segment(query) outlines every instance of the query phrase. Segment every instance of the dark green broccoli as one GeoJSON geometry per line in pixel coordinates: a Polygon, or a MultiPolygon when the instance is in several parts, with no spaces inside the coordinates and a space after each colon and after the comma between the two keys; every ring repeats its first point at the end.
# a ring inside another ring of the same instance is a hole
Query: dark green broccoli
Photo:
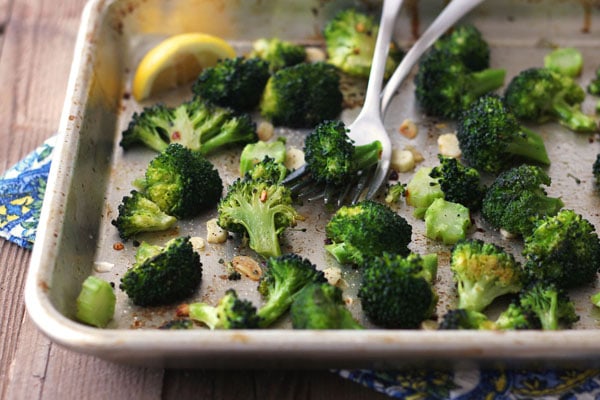
{"type": "Polygon", "coordinates": [[[430,177],[432,167],[420,167],[415,173],[407,185],[405,195],[407,204],[414,207],[413,216],[420,219],[423,219],[428,208],[436,199],[443,198],[444,194],[437,179],[430,177]]]}
{"type": "Polygon", "coordinates": [[[254,41],[252,45],[252,50],[248,56],[249,57],[257,57],[264,60],[268,63],[270,72],[273,73],[283,68],[292,66],[304,62],[306,59],[306,51],[303,46],[284,40],[277,38],[261,38],[254,41]]]}
{"type": "Polygon", "coordinates": [[[371,143],[358,146],[354,146],[354,141],[347,136],[348,130],[343,122],[339,120],[328,120],[319,123],[311,133],[305,138],[304,151],[306,167],[311,174],[311,178],[317,182],[338,185],[348,182],[353,176],[377,163],[381,154],[382,146],[378,140],[371,143]]]}
{"type": "Polygon", "coordinates": [[[530,68],[521,72],[513,78],[506,89],[504,97],[506,104],[518,119],[533,121],[539,123],[554,120],[571,130],[577,132],[594,132],[598,130],[598,125],[594,118],[585,114],[580,109],[585,96],[585,91],[571,78],[546,68],[530,68]]]}
{"type": "Polygon", "coordinates": [[[550,281],[563,288],[571,288],[586,284],[594,280],[600,264],[600,241],[593,225],[587,220],[572,210],[562,209],[554,216],[547,216],[539,220],[531,234],[526,236],[524,241],[523,254],[526,260],[524,266],[527,273],[532,279],[550,281]]]}
{"type": "Polygon", "coordinates": [[[155,306],[171,304],[182,300],[192,295],[199,287],[202,277],[202,266],[199,255],[194,250],[189,237],[180,237],[169,240],[163,247],[144,242],[137,248],[134,266],[127,270],[121,279],[120,287],[137,306],[155,306]]]}
{"type": "Polygon", "coordinates": [[[385,328],[417,329],[424,320],[432,317],[438,298],[433,286],[437,272],[437,256],[433,259],[422,257],[416,254],[410,254],[405,257],[398,254],[385,253],[381,256],[368,259],[365,263],[358,295],[361,301],[363,311],[369,320],[376,325],[385,328]]]}
{"type": "Polygon", "coordinates": [[[149,164],[146,170],[144,179],[135,182],[143,189],[144,195],[159,206],[161,210],[169,215],[173,215],[179,219],[190,218],[198,215],[203,211],[216,205],[220,198],[223,190],[223,184],[218,172],[212,163],[201,154],[195,153],[179,144],[170,144],[167,148],[155,157],[149,164]]]}
{"type": "Polygon", "coordinates": [[[192,320],[200,322],[208,326],[211,330],[220,329],[228,330],[233,329],[253,329],[258,328],[260,319],[257,315],[256,307],[249,300],[240,299],[234,289],[228,289],[220,300],[216,306],[201,302],[191,303],[187,305],[187,311],[189,316],[192,320]]]}
{"type": "Polygon", "coordinates": [[[490,330],[495,329],[494,322],[490,321],[486,315],[478,311],[459,308],[449,310],[443,315],[438,326],[438,330],[490,330]]]}
{"type": "Polygon", "coordinates": [[[524,276],[521,266],[515,259],[513,255],[505,251],[502,247],[476,239],[468,239],[457,242],[452,250],[450,267],[457,285],[458,303],[458,308],[463,308],[475,311],[482,311],[497,298],[503,295],[519,292],[523,288],[524,276]]]}
{"type": "Polygon", "coordinates": [[[342,289],[325,282],[323,283],[312,283],[306,286],[294,296],[293,302],[290,308],[291,321],[294,329],[361,329],[363,328],[352,316],[349,310],[345,307],[345,303],[342,297],[342,289]]]}
{"type": "Polygon", "coordinates": [[[428,115],[452,119],[457,119],[465,108],[471,104],[479,97],[501,87],[504,83],[505,69],[487,69],[475,72],[470,71],[462,62],[460,57],[446,50],[434,50],[427,53],[419,62],[419,68],[414,80],[416,98],[420,106],[428,115]]]}
{"type": "Polygon", "coordinates": [[[425,226],[425,236],[430,239],[440,241],[448,245],[453,244],[466,237],[468,229],[472,226],[470,215],[470,210],[462,204],[451,202],[440,198],[433,201],[426,211],[424,216],[425,226]]]}
{"type": "Polygon", "coordinates": [[[305,287],[314,283],[320,283],[327,282],[322,271],[317,270],[316,266],[307,259],[293,253],[289,253],[276,257],[270,257],[267,261],[267,267],[259,282],[258,290],[265,299],[264,305],[260,307],[257,313],[261,319],[259,324],[262,328],[270,326],[284,314],[288,311],[292,304],[296,295],[305,287]]]}
{"type": "Polygon", "coordinates": [[[482,202],[482,217],[495,228],[513,234],[525,236],[529,235],[533,229],[538,218],[554,215],[565,205],[560,198],[549,197],[541,185],[551,185],[551,178],[540,167],[525,164],[502,172],[489,187],[482,202]]]}
{"type": "Polygon", "coordinates": [[[267,156],[271,158],[276,162],[282,164],[286,161],[286,152],[285,141],[280,139],[268,142],[260,140],[258,142],[247,144],[242,151],[240,157],[240,176],[243,176],[259,163],[267,156]]]}
{"type": "Polygon", "coordinates": [[[594,179],[595,183],[600,186],[600,153],[598,153],[594,162],[592,166],[592,172],[594,179]]]}
{"type": "Polygon", "coordinates": [[[263,117],[269,120],[276,126],[286,126],[296,128],[312,128],[323,120],[336,118],[341,113],[343,96],[339,86],[339,76],[334,66],[322,62],[303,63],[279,70],[269,78],[260,103],[260,111],[263,117]]]}
{"type": "Polygon", "coordinates": [[[563,47],[561,48],[557,48],[548,53],[544,58],[544,67],[552,70],[569,77],[574,78],[578,77],[581,73],[583,66],[583,58],[582,54],[578,49],[571,47],[563,47]]]}
{"type": "Polygon", "coordinates": [[[406,195],[406,191],[407,185],[401,182],[397,182],[387,186],[386,190],[386,194],[384,199],[385,203],[390,204],[395,204],[400,202],[402,198],[406,195]]]}
{"type": "MultiPolygon", "coordinates": [[[[374,17],[351,8],[339,11],[325,26],[323,32],[328,58],[328,62],[350,75],[367,78],[370,71],[373,56],[379,27],[374,17]]],[[[385,76],[389,77],[404,56],[404,51],[392,42],[389,50],[385,68],[385,76]]]]}
{"type": "Polygon", "coordinates": [[[542,328],[541,323],[537,315],[531,309],[522,307],[518,301],[514,301],[509,304],[506,310],[502,311],[497,318],[495,322],[495,328],[502,330],[523,330],[540,329],[542,328]]]}
{"type": "Polygon", "coordinates": [[[490,58],[490,50],[489,45],[480,32],[474,25],[466,24],[457,26],[448,33],[445,34],[433,44],[436,50],[445,50],[460,57],[463,64],[471,71],[479,71],[489,68],[490,58]]]}
{"type": "Polygon", "coordinates": [[[145,108],[141,113],[134,113],[128,127],[122,134],[120,144],[126,151],[137,144],[142,144],[156,151],[163,151],[171,143],[178,143],[198,153],[208,154],[229,145],[250,143],[257,141],[256,125],[248,114],[236,114],[233,110],[211,104],[198,98],[195,98],[174,108],[170,108],[160,105],[145,108]]]}
{"type": "Polygon", "coordinates": [[[326,236],[329,242],[324,248],[341,264],[349,264],[362,265],[367,258],[381,256],[384,252],[401,254],[405,256],[409,254],[408,246],[411,240],[412,227],[404,218],[385,205],[371,200],[364,200],[352,205],[345,205],[338,209],[326,225],[326,236]]]}
{"type": "Polygon", "coordinates": [[[535,281],[519,292],[519,305],[523,308],[535,314],[539,320],[543,330],[556,330],[564,328],[569,328],[580,319],[576,312],[574,304],[565,292],[552,283],[540,281],[535,281]]]}
{"type": "Polygon", "coordinates": [[[192,320],[188,319],[175,319],[166,322],[162,324],[158,327],[158,329],[167,330],[182,330],[193,329],[194,327],[194,323],[192,320]]]}
{"type": "Polygon", "coordinates": [[[269,76],[269,63],[259,58],[249,58],[237,57],[220,60],[215,66],[203,69],[191,88],[195,96],[223,107],[228,107],[240,111],[252,110],[257,106],[269,76]]]}
{"type": "Polygon", "coordinates": [[[438,155],[440,164],[432,169],[429,176],[436,179],[444,195],[444,199],[448,201],[461,204],[473,211],[479,209],[482,200],[485,193],[485,188],[482,184],[479,172],[475,169],[463,165],[455,158],[438,155]]]}
{"type": "Polygon", "coordinates": [[[125,240],[141,232],[149,232],[166,230],[174,226],[177,222],[177,218],[163,212],[157,204],[147,198],[141,193],[133,189],[129,196],[124,196],[118,207],[118,214],[117,218],[112,220],[111,224],[115,226],[118,230],[120,237],[125,240]]]}
{"type": "Polygon", "coordinates": [[[521,125],[513,114],[509,111],[500,97],[496,95],[486,95],[481,97],[465,110],[459,119],[457,127],[457,136],[463,159],[471,166],[481,171],[495,173],[508,168],[517,162],[525,160],[546,165],[550,164],[543,139],[539,134],[521,125]]]}
{"type": "Polygon", "coordinates": [[[586,88],[588,93],[593,95],[598,96],[600,95],[600,67],[598,67],[595,72],[595,74],[591,80],[590,81],[586,88]]]}

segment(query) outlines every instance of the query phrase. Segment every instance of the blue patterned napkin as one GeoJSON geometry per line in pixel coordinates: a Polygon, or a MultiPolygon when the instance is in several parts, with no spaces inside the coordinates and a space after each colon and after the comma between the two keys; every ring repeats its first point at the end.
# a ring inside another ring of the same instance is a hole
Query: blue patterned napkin
{"type": "MultiPolygon", "coordinates": [[[[534,371],[494,369],[490,370],[441,371],[429,370],[393,371],[343,370],[335,371],[338,375],[395,398],[411,400],[430,399],[459,399],[463,400],[492,399],[558,399],[565,400],[600,399],[600,370],[554,370],[534,371]]],[[[51,161],[52,151],[56,138],[52,137],[41,146],[7,171],[0,179],[0,236],[25,248],[31,248],[35,239],[36,229],[51,161]]]]}

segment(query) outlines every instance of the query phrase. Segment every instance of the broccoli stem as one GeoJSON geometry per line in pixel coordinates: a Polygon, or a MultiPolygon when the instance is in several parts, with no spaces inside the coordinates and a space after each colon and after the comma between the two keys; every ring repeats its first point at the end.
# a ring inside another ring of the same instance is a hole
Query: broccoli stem
{"type": "Polygon", "coordinates": [[[470,94],[475,97],[479,97],[483,95],[499,88],[504,84],[506,70],[502,69],[495,69],[491,68],[480,71],[471,73],[470,75],[471,79],[471,83],[470,94]]]}
{"type": "Polygon", "coordinates": [[[366,145],[355,146],[354,151],[353,158],[355,167],[357,171],[363,170],[377,163],[379,159],[382,150],[382,146],[379,141],[375,141],[366,145]]]}
{"type": "Polygon", "coordinates": [[[559,123],[576,132],[594,132],[598,130],[598,126],[595,119],[585,114],[580,110],[578,105],[569,105],[562,96],[557,96],[552,105],[552,107],[559,119],[559,123]]]}
{"type": "Polygon", "coordinates": [[[268,206],[258,200],[250,204],[240,204],[240,214],[245,216],[240,219],[240,223],[244,226],[248,234],[250,248],[259,254],[266,258],[280,256],[281,252],[277,230],[275,224],[275,217],[278,213],[278,209],[285,210],[284,206],[268,206]]]}
{"type": "Polygon", "coordinates": [[[339,243],[333,243],[325,245],[325,249],[341,264],[355,264],[358,260],[354,259],[352,256],[353,253],[349,251],[346,243],[343,242],[339,243]]]}
{"type": "Polygon", "coordinates": [[[481,312],[492,303],[493,300],[509,292],[504,287],[500,287],[488,282],[482,281],[473,283],[465,282],[461,282],[458,287],[459,297],[459,302],[457,308],[481,312]]]}
{"type": "Polygon", "coordinates": [[[237,142],[240,138],[239,139],[240,134],[227,129],[224,127],[222,131],[216,135],[211,136],[207,141],[203,141],[202,145],[200,149],[200,153],[205,155],[210,153],[214,150],[223,146],[237,142]]]}
{"type": "Polygon", "coordinates": [[[547,165],[551,164],[547,153],[543,139],[539,134],[525,127],[521,126],[520,129],[520,135],[517,135],[514,140],[511,141],[506,149],[508,153],[547,165]]]}
{"type": "Polygon", "coordinates": [[[193,303],[189,305],[189,318],[196,321],[202,322],[212,330],[214,330],[217,325],[219,321],[219,318],[216,309],[217,308],[205,303],[193,303]]]}
{"type": "Polygon", "coordinates": [[[259,328],[265,328],[271,326],[275,321],[287,311],[293,302],[293,298],[290,294],[295,292],[291,286],[283,283],[280,288],[269,293],[267,302],[257,311],[257,315],[259,318],[259,328]]]}

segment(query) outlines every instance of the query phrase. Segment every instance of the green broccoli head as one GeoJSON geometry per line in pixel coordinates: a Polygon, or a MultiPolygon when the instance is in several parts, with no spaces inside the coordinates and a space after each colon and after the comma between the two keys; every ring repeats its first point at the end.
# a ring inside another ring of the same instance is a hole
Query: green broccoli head
{"type": "Polygon", "coordinates": [[[120,237],[125,240],[141,232],[149,232],[166,230],[174,226],[178,219],[163,212],[157,204],[147,198],[141,193],[135,190],[131,190],[130,196],[124,196],[118,207],[118,214],[117,218],[112,220],[111,224],[115,226],[118,230],[120,237]]]}
{"type": "Polygon", "coordinates": [[[285,165],[266,155],[261,161],[257,163],[244,175],[244,179],[256,181],[262,181],[274,184],[279,184],[286,177],[288,170],[285,165]]]}
{"type": "Polygon", "coordinates": [[[341,113],[343,96],[339,86],[339,76],[337,70],[332,66],[323,62],[303,63],[279,70],[269,78],[260,103],[260,111],[263,117],[271,121],[274,125],[298,128],[312,128],[323,120],[336,118],[341,113]]]}
{"type": "Polygon", "coordinates": [[[137,306],[154,306],[171,304],[191,296],[199,287],[202,277],[202,265],[198,253],[194,251],[189,237],[178,237],[167,242],[164,247],[147,244],[141,245],[138,249],[134,265],[128,269],[121,279],[120,287],[137,306]]]}
{"type": "Polygon", "coordinates": [[[481,312],[467,309],[458,308],[449,310],[444,314],[438,326],[438,330],[491,330],[496,328],[493,322],[489,320],[487,316],[481,312]]]}
{"type": "Polygon", "coordinates": [[[409,251],[408,246],[411,240],[412,227],[404,218],[385,205],[371,200],[364,200],[356,204],[343,206],[336,211],[326,226],[326,237],[331,243],[325,244],[325,249],[335,257],[337,261],[343,264],[351,264],[362,265],[367,258],[381,256],[384,252],[408,255],[409,251]]]}
{"type": "Polygon", "coordinates": [[[203,69],[191,88],[195,95],[201,98],[223,107],[228,107],[240,111],[251,110],[257,106],[269,76],[269,63],[257,57],[249,58],[237,57],[220,60],[215,66],[203,69]]]}
{"type": "Polygon", "coordinates": [[[350,312],[345,306],[341,289],[326,282],[322,283],[312,283],[306,286],[296,295],[290,308],[290,312],[293,329],[361,329],[363,328],[359,323],[355,321],[350,312]]]}
{"type": "Polygon", "coordinates": [[[587,220],[572,210],[563,209],[555,215],[543,218],[538,221],[532,233],[525,237],[523,254],[526,259],[525,270],[531,278],[553,282],[557,285],[564,288],[570,288],[583,285],[594,280],[600,264],[600,241],[593,225],[587,220]]]}
{"type": "Polygon", "coordinates": [[[381,256],[371,258],[366,261],[358,294],[361,301],[363,311],[369,320],[376,325],[385,328],[417,329],[424,320],[432,317],[438,298],[433,286],[438,265],[432,266],[422,257],[416,254],[410,254],[405,257],[398,254],[385,253],[381,256]]]}
{"type": "Polygon", "coordinates": [[[445,50],[455,55],[459,56],[463,64],[471,71],[480,71],[489,68],[490,56],[490,50],[489,45],[479,30],[474,25],[468,24],[464,24],[455,27],[453,30],[445,34],[438,40],[434,44],[434,48],[438,50],[445,50]]]}
{"type": "Polygon", "coordinates": [[[535,314],[539,320],[543,330],[557,330],[563,328],[570,328],[572,324],[578,321],[579,317],[576,312],[574,304],[565,292],[553,283],[541,281],[534,281],[525,288],[519,293],[519,304],[522,308],[535,314]]]}
{"type": "Polygon", "coordinates": [[[218,172],[210,161],[200,154],[195,153],[179,144],[171,144],[151,161],[146,169],[145,178],[142,182],[144,193],[148,198],[159,206],[161,210],[180,219],[193,217],[205,210],[216,205],[220,198],[223,190],[223,184],[218,172]]]}
{"type": "Polygon", "coordinates": [[[506,89],[504,98],[507,105],[518,119],[542,122],[552,120],[557,121],[569,129],[578,132],[594,132],[598,130],[598,125],[594,118],[585,114],[581,111],[580,104],[584,101],[585,91],[571,78],[547,68],[527,68],[513,78],[506,89]]]}
{"type": "Polygon", "coordinates": [[[260,319],[257,315],[256,307],[249,300],[240,299],[234,289],[228,289],[218,303],[216,307],[205,303],[192,303],[188,305],[189,316],[192,320],[200,322],[208,326],[211,330],[218,329],[230,330],[231,329],[253,329],[258,328],[260,319]]]}
{"type": "Polygon", "coordinates": [[[430,175],[432,178],[436,179],[444,195],[444,199],[448,201],[461,204],[473,211],[479,209],[482,200],[485,193],[485,188],[482,184],[480,174],[476,169],[462,165],[456,158],[454,158],[438,155],[440,163],[431,170],[430,175]]]}
{"type": "Polygon", "coordinates": [[[541,323],[537,315],[529,308],[522,307],[518,301],[514,301],[509,304],[506,310],[502,311],[497,318],[495,322],[496,328],[502,330],[521,330],[540,329],[542,328],[541,323]]]}
{"type": "Polygon", "coordinates": [[[153,106],[144,108],[141,113],[135,112],[130,121],[127,128],[122,134],[122,138],[120,142],[120,146],[127,150],[135,146],[142,144],[156,151],[161,151],[165,149],[170,141],[170,137],[171,127],[175,118],[173,109],[169,108],[162,104],[157,104],[153,106]]]}
{"type": "Polygon", "coordinates": [[[519,124],[516,118],[504,104],[503,100],[497,95],[489,94],[479,98],[462,113],[457,126],[457,136],[463,159],[471,166],[481,171],[493,173],[497,173],[508,168],[519,161],[529,161],[546,165],[550,164],[543,139],[539,134],[519,124]]]}
{"type": "Polygon", "coordinates": [[[240,176],[244,176],[248,172],[256,165],[262,161],[266,157],[272,158],[276,162],[282,165],[285,163],[286,157],[286,149],[284,140],[275,140],[268,142],[260,140],[258,142],[247,144],[242,151],[240,157],[240,176]]]}
{"type": "Polygon", "coordinates": [[[291,306],[296,295],[305,287],[314,283],[321,283],[326,282],[323,272],[318,270],[314,264],[309,260],[294,253],[290,253],[275,257],[271,257],[267,259],[266,269],[259,282],[258,289],[261,295],[265,298],[265,302],[257,313],[260,318],[260,326],[264,328],[270,326],[286,312],[291,306]]]}
{"type": "Polygon", "coordinates": [[[257,57],[267,62],[269,66],[269,71],[273,73],[283,68],[292,66],[304,62],[306,59],[306,51],[303,46],[284,40],[275,37],[273,38],[261,38],[254,41],[252,45],[252,50],[248,56],[249,58],[253,57],[257,57]]]}
{"type": "Polygon", "coordinates": [[[452,250],[450,267],[457,285],[458,307],[481,312],[497,298],[503,295],[519,292],[523,286],[524,276],[520,264],[515,260],[514,256],[495,244],[484,242],[478,239],[468,239],[457,242],[452,250]]]}
{"type": "Polygon", "coordinates": [[[482,217],[496,229],[501,229],[512,234],[526,236],[530,234],[534,228],[537,219],[554,215],[561,209],[564,204],[560,198],[549,197],[541,185],[551,185],[551,178],[540,167],[524,164],[505,171],[500,174],[489,187],[482,202],[482,217]]]}
{"type": "MultiPolygon", "coordinates": [[[[352,8],[340,10],[325,26],[323,32],[328,58],[328,62],[350,75],[367,78],[369,74],[375,47],[379,26],[373,16],[360,12],[352,8]]],[[[385,76],[389,78],[405,54],[393,41],[389,50],[385,68],[385,76]]]]}

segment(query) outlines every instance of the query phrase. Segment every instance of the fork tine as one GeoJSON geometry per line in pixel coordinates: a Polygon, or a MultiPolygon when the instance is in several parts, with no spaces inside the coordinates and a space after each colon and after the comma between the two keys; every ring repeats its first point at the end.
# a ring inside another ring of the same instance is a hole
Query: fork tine
{"type": "Polygon", "coordinates": [[[303,165],[290,173],[283,179],[281,183],[285,185],[289,183],[304,177],[308,175],[308,173],[309,173],[307,169],[306,164],[303,164],[303,165]]]}

